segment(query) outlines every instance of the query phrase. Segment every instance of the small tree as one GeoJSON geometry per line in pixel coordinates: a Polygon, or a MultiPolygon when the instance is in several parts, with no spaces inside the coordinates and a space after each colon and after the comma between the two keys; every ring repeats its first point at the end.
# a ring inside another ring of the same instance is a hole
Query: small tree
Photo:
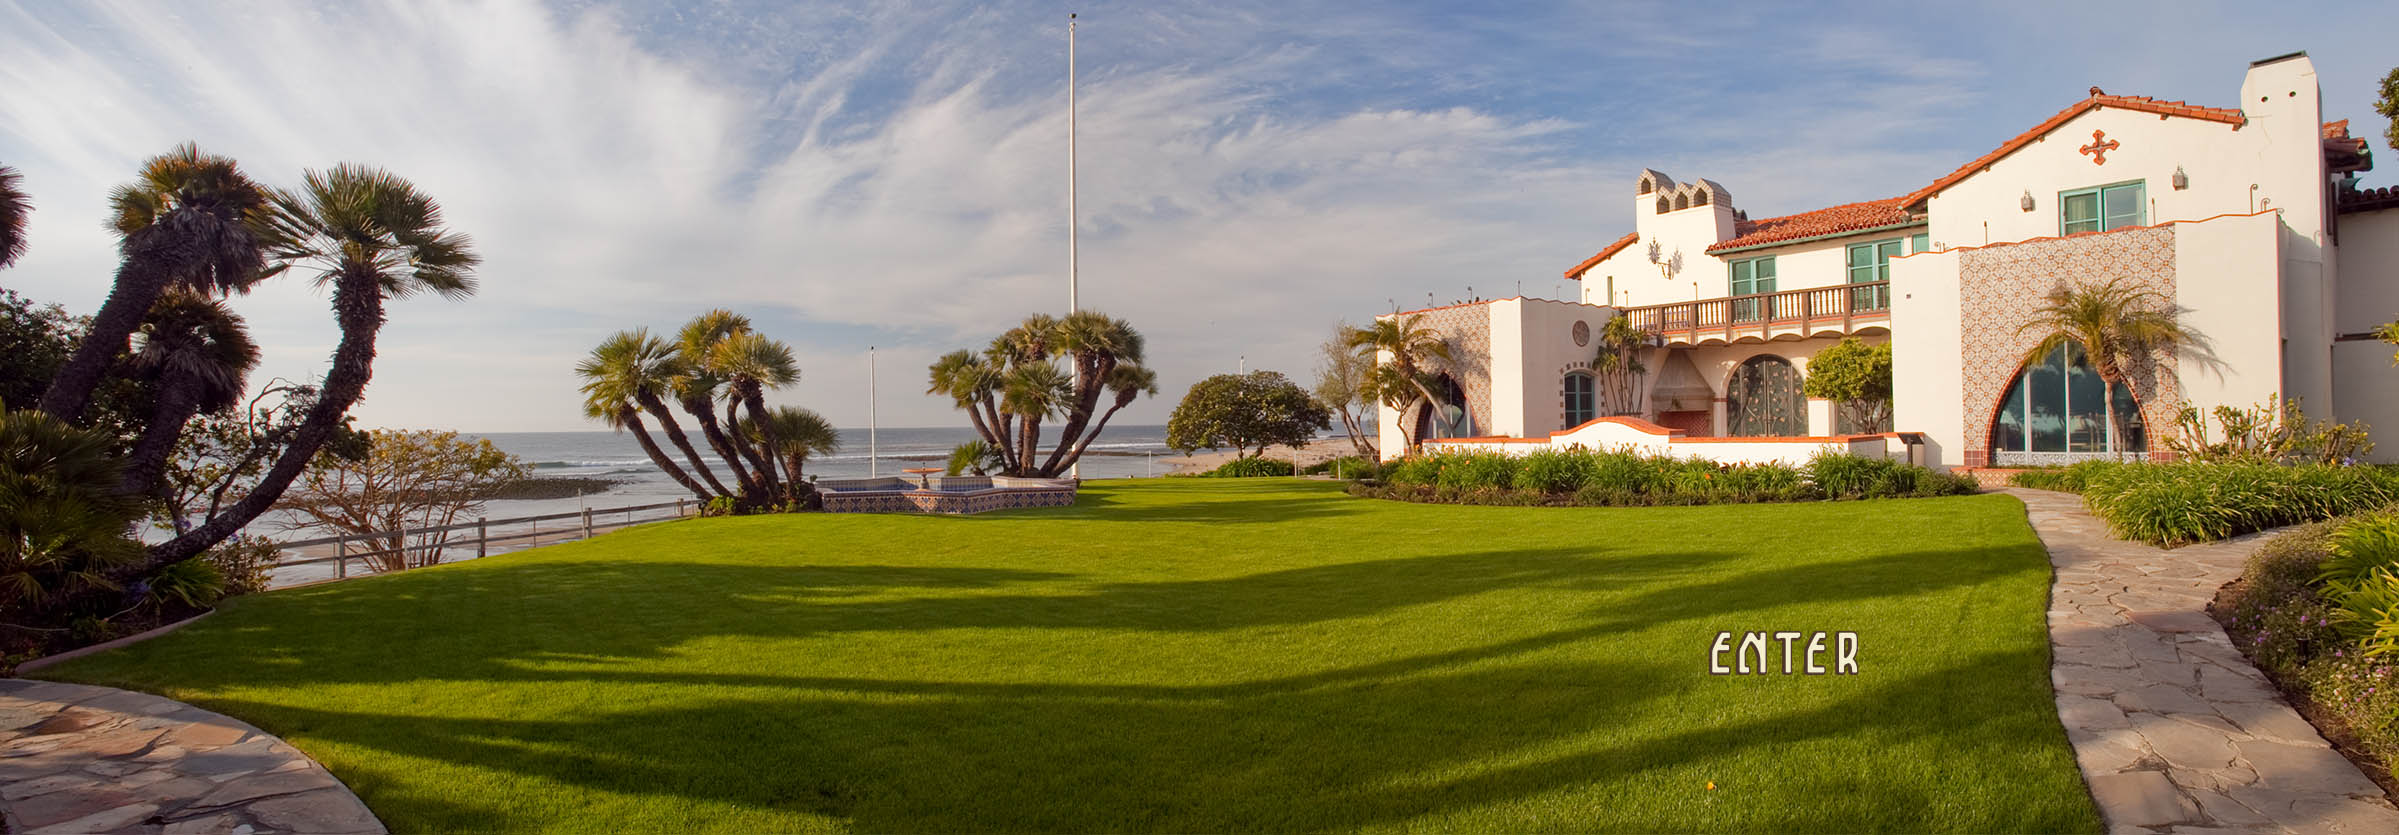
{"type": "Polygon", "coordinates": [[[1372,360],[1362,356],[1348,344],[1348,336],[1354,329],[1345,323],[1337,325],[1336,335],[1320,346],[1321,356],[1314,393],[1318,401],[1330,407],[1341,421],[1345,433],[1358,454],[1369,459],[1377,458],[1376,448],[1366,427],[1373,424],[1374,399],[1368,396],[1370,375],[1373,369],[1372,360]]]}
{"type": "Polygon", "coordinates": [[[1858,431],[1872,433],[1885,431],[1891,412],[1893,390],[1892,369],[1892,349],[1889,343],[1868,346],[1852,335],[1818,353],[1810,360],[1803,391],[1806,396],[1836,401],[1858,431]]]}
{"type": "Polygon", "coordinates": [[[2384,135],[2387,144],[2395,150],[2399,150],[2399,68],[2393,68],[2380,82],[2377,100],[2374,105],[2375,112],[2389,120],[2384,135]]]}
{"type": "MultiPolygon", "coordinates": [[[[2040,337],[2026,352],[2020,364],[2030,366],[2070,343],[2080,345],[2105,391],[2113,392],[2115,386],[2126,383],[2135,368],[2155,372],[2153,358],[2201,346],[2201,336],[2180,324],[2179,311],[2169,297],[2119,277],[2096,283],[2086,282],[2055,287],[2018,331],[2040,337]]],[[[2113,395],[2102,398],[2110,448],[2121,458],[2126,416],[2117,413],[2113,395]]]]}
{"type": "MultiPolygon", "coordinates": [[[[2378,328],[2374,333],[2375,338],[2390,344],[2399,345],[2399,321],[2393,321],[2378,328]]],[[[2394,365],[2399,365],[2399,352],[2395,352],[2393,361],[2394,365]]]]}
{"type": "Polygon", "coordinates": [[[1167,446],[1186,452],[1199,448],[1236,450],[1242,459],[1262,454],[1272,445],[1304,447],[1317,431],[1331,427],[1331,411],[1279,372],[1260,371],[1237,375],[1215,375],[1194,385],[1170,415],[1167,431],[1167,446]]]}
{"type": "Polygon", "coordinates": [[[353,534],[383,533],[370,541],[376,554],[366,559],[373,571],[381,572],[437,563],[451,536],[447,533],[398,533],[403,529],[422,529],[452,525],[461,516],[481,509],[485,494],[528,476],[528,465],[484,440],[464,441],[453,431],[376,431],[369,431],[367,453],[357,461],[326,453],[318,455],[280,505],[317,524],[353,534]]]}
{"type": "Polygon", "coordinates": [[[1591,365],[1604,413],[1610,416],[1637,415],[1642,411],[1638,399],[1646,369],[1641,355],[1656,342],[1653,334],[1634,325],[1629,317],[1619,314],[1604,325],[1598,335],[1599,346],[1591,365]]]}

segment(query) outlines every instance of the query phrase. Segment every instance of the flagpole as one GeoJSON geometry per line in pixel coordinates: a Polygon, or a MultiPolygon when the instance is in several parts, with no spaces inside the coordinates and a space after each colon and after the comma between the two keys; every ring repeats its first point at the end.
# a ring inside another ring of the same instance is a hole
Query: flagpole
{"type": "MultiPolygon", "coordinates": [[[[1078,227],[1079,221],[1077,153],[1076,60],[1076,14],[1070,12],[1069,19],[1069,276],[1070,314],[1079,312],[1079,246],[1078,227]]],[[[1075,362],[1075,384],[1079,395],[1084,383],[1080,362],[1075,362]]],[[[1080,462],[1078,457],[1070,466],[1070,477],[1080,481],[1080,462]]],[[[1060,443],[1070,443],[1073,439],[1060,439],[1060,443]]]]}
{"type": "Polygon", "coordinates": [[[866,346],[866,477],[877,477],[884,474],[879,465],[884,462],[876,446],[876,346],[866,346]]]}

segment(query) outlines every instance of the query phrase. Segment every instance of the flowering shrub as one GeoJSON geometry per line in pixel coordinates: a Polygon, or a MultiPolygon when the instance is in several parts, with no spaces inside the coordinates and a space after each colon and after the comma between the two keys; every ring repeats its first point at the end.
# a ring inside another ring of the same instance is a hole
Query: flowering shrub
{"type": "Polygon", "coordinates": [[[1352,493],[1403,500],[1477,504],[1630,506],[1707,504],[1950,495],[1975,492],[1973,480],[1895,461],[1844,455],[1821,455],[1804,468],[1778,464],[1722,464],[1700,459],[1644,456],[1626,451],[1542,450],[1520,457],[1491,453],[1438,453],[1395,461],[1384,473],[1385,485],[1356,487],[1352,493]]]}
{"type": "Polygon", "coordinates": [[[2304,525],[2263,544],[2249,561],[2240,580],[2224,589],[2211,608],[2234,644],[2281,686],[2312,701],[2322,716],[2346,729],[2366,752],[2388,766],[2399,753],[2399,661],[2391,656],[2391,636],[2399,634],[2399,581],[2388,568],[2374,567],[2360,579],[2329,571],[2341,544],[2359,542],[2363,527],[2382,523],[2382,517],[2304,525]]]}

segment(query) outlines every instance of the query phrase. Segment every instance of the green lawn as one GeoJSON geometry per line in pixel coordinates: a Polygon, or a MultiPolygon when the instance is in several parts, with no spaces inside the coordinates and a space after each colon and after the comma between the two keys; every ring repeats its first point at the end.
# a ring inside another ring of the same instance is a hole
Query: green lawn
{"type": "Polygon", "coordinates": [[[969,517],[779,516],[666,523],[490,560],[233,600],[215,617],[168,637],[57,668],[46,675],[162,693],[245,719],[282,735],[328,765],[397,831],[477,829],[790,831],[1133,830],[2098,830],[2052,704],[2043,622],[2048,565],[2016,499],[2000,495],[1871,502],[1642,509],[1493,508],[1413,505],[1352,498],[1321,482],[1163,480],[1089,486],[1079,507],[969,517]],[[1861,673],[1853,676],[1709,676],[1707,650],[1718,630],[1857,630],[1861,673]]]}

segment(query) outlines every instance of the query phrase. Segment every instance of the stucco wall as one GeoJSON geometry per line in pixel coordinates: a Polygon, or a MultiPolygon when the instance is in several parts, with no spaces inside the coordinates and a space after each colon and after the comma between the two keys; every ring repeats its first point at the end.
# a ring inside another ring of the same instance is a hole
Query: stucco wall
{"type": "MultiPolygon", "coordinates": [[[[2277,210],[2255,216],[2218,218],[2204,222],[2174,225],[2176,300],[2183,309],[2182,324],[2206,341],[2206,352],[2187,352],[2175,363],[2182,396],[2205,412],[2221,404],[2242,408],[2271,401],[2283,388],[2283,318],[2276,314],[2281,300],[2276,289],[2275,270],[2281,262],[2277,249],[2284,236],[2277,210]]],[[[2308,402],[2322,407],[2323,398],[2308,402]]]]}
{"type": "Polygon", "coordinates": [[[1964,440],[1964,396],[1957,358],[1962,354],[1963,329],[1950,324],[1962,321],[1958,272],[1963,249],[1908,255],[1893,261],[1892,323],[1894,401],[1894,426],[1925,435],[1927,460],[1940,466],[1960,463],[1964,440]]]}
{"type": "MultiPolygon", "coordinates": [[[[1451,353],[1451,360],[1432,362],[1440,370],[1451,374],[1464,390],[1474,431],[1478,433],[1488,432],[1493,423],[1491,374],[1492,368],[1491,342],[1493,309],[1497,302],[1483,302],[1381,316],[1377,320],[1397,316],[1421,316],[1419,326],[1442,335],[1451,353]]],[[[1408,448],[1398,409],[1377,408],[1379,453],[1386,459],[1401,456],[1408,448]]],[[[1388,362],[1388,355],[1383,355],[1377,360],[1388,362]]]]}
{"type": "MultiPolygon", "coordinates": [[[[1615,314],[1613,308],[1545,300],[1525,300],[1494,311],[1497,316],[1515,322],[1517,365],[1495,362],[1494,369],[1521,369],[1520,375],[1498,374],[1512,380],[1494,380],[1497,415],[1493,435],[1536,436],[1565,429],[1564,377],[1570,371],[1587,370],[1598,349],[1599,333],[1615,314]],[[1574,325],[1579,322],[1587,328],[1587,344],[1574,343],[1574,325]]],[[[1499,335],[1509,327],[1494,327],[1494,346],[1503,342],[1499,335]]]]}
{"type": "MultiPolygon", "coordinates": [[[[2344,335],[2366,334],[2385,323],[2399,319],[2399,209],[2345,214],[2339,217],[2338,302],[2335,330],[2344,335]]],[[[2369,457],[2379,463],[2399,462],[2399,368],[2393,365],[2394,346],[2369,339],[2352,339],[2333,346],[2334,399],[2331,417],[2344,421],[2362,421],[2382,437],[2380,445],[2369,457]]]]}

